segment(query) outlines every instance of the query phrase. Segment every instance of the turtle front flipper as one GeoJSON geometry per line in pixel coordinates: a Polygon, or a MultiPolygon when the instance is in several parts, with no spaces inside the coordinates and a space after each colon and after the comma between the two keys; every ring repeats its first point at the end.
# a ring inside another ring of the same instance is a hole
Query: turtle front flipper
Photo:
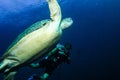
{"type": "Polygon", "coordinates": [[[60,23],[62,15],[61,13],[61,9],[57,1],[58,0],[46,0],[48,1],[48,5],[50,10],[50,16],[53,21],[58,21],[56,22],[60,23]]]}

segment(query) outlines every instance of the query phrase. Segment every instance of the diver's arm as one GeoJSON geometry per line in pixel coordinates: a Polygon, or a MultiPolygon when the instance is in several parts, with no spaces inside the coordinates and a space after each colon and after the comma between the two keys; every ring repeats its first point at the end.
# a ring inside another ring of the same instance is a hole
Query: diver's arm
{"type": "Polygon", "coordinates": [[[49,6],[50,12],[50,16],[53,21],[59,21],[57,22],[61,21],[61,10],[59,5],[57,1],[58,0],[47,0],[49,6]]]}
{"type": "Polygon", "coordinates": [[[56,53],[58,49],[56,48],[58,47],[55,48],[51,51],[48,53],[48,57],[56,53]]]}

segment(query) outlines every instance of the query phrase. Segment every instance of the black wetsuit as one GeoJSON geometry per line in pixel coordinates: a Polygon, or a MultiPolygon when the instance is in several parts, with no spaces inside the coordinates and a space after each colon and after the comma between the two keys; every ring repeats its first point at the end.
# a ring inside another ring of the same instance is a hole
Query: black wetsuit
{"type": "Polygon", "coordinates": [[[69,64],[70,62],[69,53],[70,52],[64,49],[60,50],[61,49],[57,49],[54,54],[46,58],[45,58],[39,62],[39,66],[40,64],[39,68],[45,68],[45,73],[49,73],[47,74],[51,75],[55,68],[56,69],[61,63],[65,62],[69,64]],[[62,54],[61,55],[61,53],[62,53],[62,54]]]}

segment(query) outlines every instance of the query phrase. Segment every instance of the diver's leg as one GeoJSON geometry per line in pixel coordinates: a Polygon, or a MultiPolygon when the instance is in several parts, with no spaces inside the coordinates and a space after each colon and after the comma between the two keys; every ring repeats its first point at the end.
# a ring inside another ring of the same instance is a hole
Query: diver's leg
{"type": "Polygon", "coordinates": [[[49,75],[48,73],[45,73],[41,76],[35,74],[28,79],[29,80],[48,80],[46,79],[50,76],[49,75]]]}
{"type": "Polygon", "coordinates": [[[48,73],[44,73],[40,78],[42,79],[40,80],[46,80],[49,76],[49,74],[48,73]]]}
{"type": "Polygon", "coordinates": [[[58,0],[47,0],[49,6],[51,19],[54,21],[60,22],[61,20],[61,10],[59,5],[57,1],[58,0]]]}

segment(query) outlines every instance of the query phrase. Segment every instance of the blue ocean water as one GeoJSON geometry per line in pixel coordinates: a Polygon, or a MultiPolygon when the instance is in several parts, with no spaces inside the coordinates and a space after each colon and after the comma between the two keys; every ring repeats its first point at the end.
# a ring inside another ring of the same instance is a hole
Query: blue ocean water
{"type": "MultiPolygon", "coordinates": [[[[74,22],[74,23],[69,29],[65,30],[61,39],[61,43],[68,42],[70,42],[73,46],[73,48],[71,52],[71,57],[72,61],[71,64],[64,64],[54,72],[54,74],[48,79],[51,80],[120,80],[119,76],[120,72],[120,41],[120,0],[58,0],[62,10],[63,18],[68,17],[69,17],[73,18],[74,22]]],[[[45,0],[0,0],[0,56],[2,55],[7,48],[16,37],[19,34],[25,29],[31,25],[32,24],[39,20],[48,19],[49,17],[49,12],[48,7],[45,0]]],[[[33,74],[35,73],[40,74],[42,74],[43,70],[41,69],[37,70],[28,68],[29,67],[25,67],[21,68],[16,76],[16,80],[25,80],[33,74]]],[[[0,80],[2,80],[2,74],[0,74],[0,80]]]]}

